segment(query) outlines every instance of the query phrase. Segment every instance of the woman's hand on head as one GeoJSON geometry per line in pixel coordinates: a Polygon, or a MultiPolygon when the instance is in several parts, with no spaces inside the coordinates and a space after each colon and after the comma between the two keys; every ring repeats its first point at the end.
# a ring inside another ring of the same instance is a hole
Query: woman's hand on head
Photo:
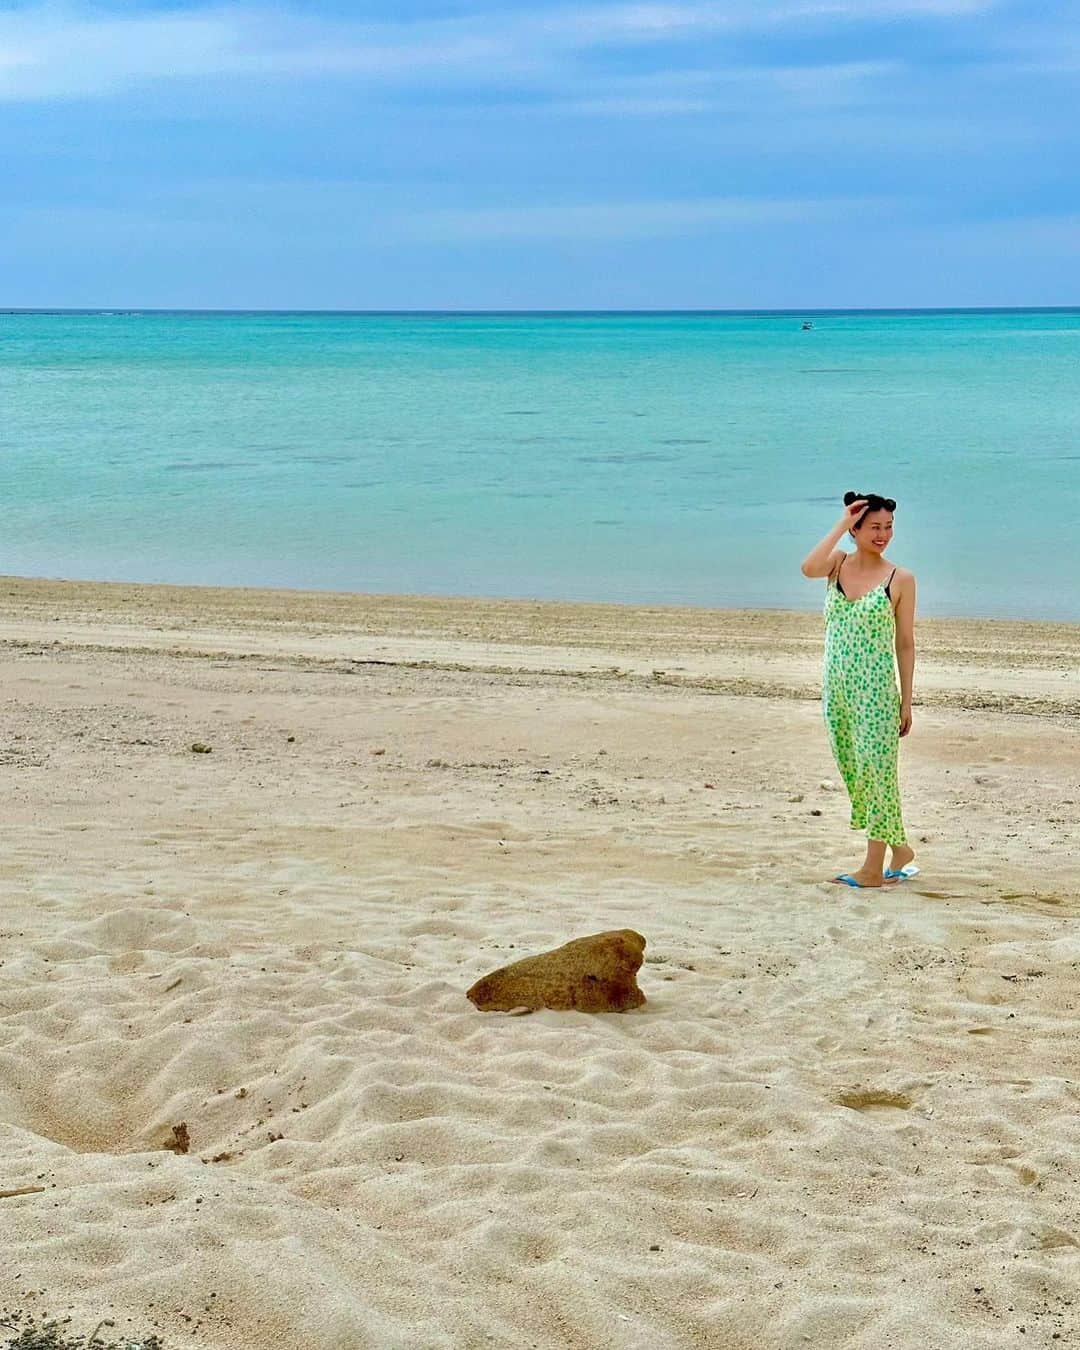
{"type": "Polygon", "coordinates": [[[841,519],[847,528],[853,526],[866,509],[868,503],[866,499],[858,499],[845,506],[844,513],[841,519]]]}

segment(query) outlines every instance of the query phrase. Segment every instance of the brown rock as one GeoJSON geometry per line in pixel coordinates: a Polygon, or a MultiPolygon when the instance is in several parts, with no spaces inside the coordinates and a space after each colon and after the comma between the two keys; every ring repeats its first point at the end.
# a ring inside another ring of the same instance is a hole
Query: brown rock
{"type": "Polygon", "coordinates": [[[509,1011],[524,1008],[574,1009],[587,1012],[620,1012],[647,1002],[636,982],[636,974],[642,963],[646,943],[644,937],[631,929],[608,931],[570,941],[556,949],[512,963],[477,980],[466,994],[479,1010],[509,1011]]]}

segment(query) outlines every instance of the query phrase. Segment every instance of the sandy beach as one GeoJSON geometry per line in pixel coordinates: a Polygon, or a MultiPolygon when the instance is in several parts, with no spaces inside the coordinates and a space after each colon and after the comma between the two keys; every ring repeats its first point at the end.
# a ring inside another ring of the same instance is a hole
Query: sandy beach
{"type": "Polygon", "coordinates": [[[159,1333],[167,1350],[682,1350],[992,1350],[1080,1345],[1080,625],[964,620],[919,621],[914,730],[900,749],[905,816],[922,874],[885,894],[825,884],[863,856],[822,728],[818,682],[822,637],[818,614],[0,580],[4,834],[0,942],[0,1307],[71,1317],[73,1333],[111,1317],[114,1335],[159,1333]],[[626,926],[646,936],[642,1008],[620,1015],[478,1013],[463,993],[484,972],[582,935],[626,926]]]}

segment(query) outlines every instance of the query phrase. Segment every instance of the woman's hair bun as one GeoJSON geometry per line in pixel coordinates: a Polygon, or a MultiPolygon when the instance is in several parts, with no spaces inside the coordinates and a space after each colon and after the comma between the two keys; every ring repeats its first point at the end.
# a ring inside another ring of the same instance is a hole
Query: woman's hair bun
{"type": "Polygon", "coordinates": [[[879,510],[895,511],[896,503],[894,499],[884,497],[875,493],[862,493],[850,491],[844,493],[843,504],[847,506],[859,500],[866,500],[866,508],[863,514],[879,510]]]}

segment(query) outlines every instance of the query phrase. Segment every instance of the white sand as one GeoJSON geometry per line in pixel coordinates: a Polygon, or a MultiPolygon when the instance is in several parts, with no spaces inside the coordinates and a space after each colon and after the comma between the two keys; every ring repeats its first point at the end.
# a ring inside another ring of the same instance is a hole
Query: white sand
{"type": "Polygon", "coordinates": [[[1043,624],[921,623],[915,729],[901,749],[907,821],[923,873],[890,894],[861,894],[820,881],[861,858],[825,739],[815,696],[821,621],[805,615],[91,586],[1,580],[4,820],[0,922],[0,1191],[42,1188],[0,1199],[0,1306],[71,1313],[84,1334],[106,1315],[133,1335],[157,1328],[169,1350],[343,1350],[445,1347],[991,1350],[1080,1344],[1080,722],[1080,628],[1043,624]],[[626,925],[646,935],[645,1007],[622,1016],[479,1014],[463,992],[485,970],[587,933],[626,925]],[[186,1156],[164,1149],[180,1121],[191,1136],[186,1156]]]}

